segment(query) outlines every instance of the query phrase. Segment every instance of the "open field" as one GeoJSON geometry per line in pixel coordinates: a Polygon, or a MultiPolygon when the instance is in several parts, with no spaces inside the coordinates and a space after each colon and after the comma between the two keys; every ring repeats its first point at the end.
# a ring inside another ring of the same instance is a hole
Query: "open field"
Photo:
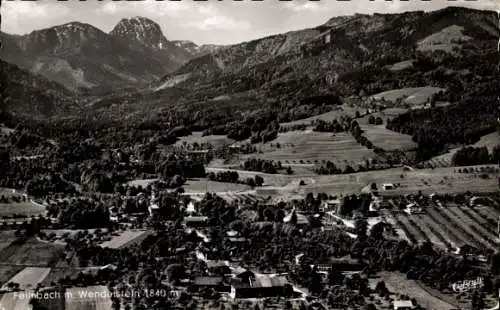
{"type": "MultiPolygon", "coordinates": [[[[187,180],[183,187],[186,192],[204,192],[202,193],[209,192],[225,192],[229,191],[234,192],[243,191],[251,189],[251,187],[245,184],[241,184],[222,182],[210,181],[204,178],[198,178],[196,179],[191,179],[187,180]]],[[[240,180],[244,179],[246,176],[238,172],[240,175],[240,180]]]]}
{"type": "Polygon", "coordinates": [[[65,297],[67,297],[65,301],[65,310],[85,310],[89,309],[96,310],[107,310],[112,308],[112,303],[109,297],[110,293],[106,286],[90,286],[88,287],[76,287],[70,288],[66,290],[65,297]]]}
{"type": "Polygon", "coordinates": [[[455,173],[453,168],[420,169],[412,171],[405,171],[401,168],[394,168],[384,170],[363,172],[351,174],[335,175],[324,175],[311,177],[316,182],[313,184],[307,184],[301,187],[306,193],[310,191],[316,193],[320,192],[335,193],[339,194],[352,192],[357,189],[357,193],[365,186],[375,181],[377,184],[388,183],[400,184],[397,188],[387,191],[381,191],[380,195],[404,195],[410,193],[417,193],[420,189],[424,194],[439,193],[461,193],[469,191],[474,192],[496,192],[498,187],[498,180],[492,176],[492,177],[485,179],[479,177],[479,173],[465,174],[455,173]]]}
{"type": "Polygon", "coordinates": [[[360,163],[364,164],[365,160],[376,159],[380,162],[384,160],[372,151],[361,145],[348,133],[337,133],[335,134],[308,130],[306,131],[293,131],[279,134],[277,139],[272,142],[274,148],[267,144],[257,144],[257,149],[261,149],[264,153],[246,155],[245,158],[249,158],[253,157],[263,159],[281,161],[284,166],[293,163],[299,163],[314,164],[316,161],[329,160],[333,162],[339,167],[345,167],[347,164],[355,167],[360,163]],[[280,145],[280,149],[275,146],[278,142],[280,145]]]}
{"type": "Polygon", "coordinates": [[[426,309],[434,309],[445,310],[454,309],[459,307],[444,300],[433,296],[416,281],[407,279],[405,274],[397,272],[382,272],[377,275],[377,278],[373,278],[369,279],[371,287],[375,287],[377,282],[383,280],[386,284],[389,291],[407,295],[415,299],[418,303],[420,305],[426,309]]]}
{"type": "Polygon", "coordinates": [[[202,132],[193,132],[190,136],[179,137],[179,140],[174,145],[181,145],[185,142],[189,144],[198,143],[199,145],[207,143],[211,144],[216,147],[218,146],[229,145],[234,144],[235,140],[227,138],[227,136],[223,135],[214,135],[202,136],[202,132]]]}
{"type": "Polygon", "coordinates": [[[381,148],[387,151],[398,150],[406,151],[415,149],[417,145],[412,139],[410,135],[403,134],[389,130],[385,127],[388,119],[391,119],[407,111],[405,108],[388,108],[388,109],[370,114],[356,120],[364,132],[363,135],[377,147],[381,148]],[[383,122],[381,125],[369,124],[369,120],[370,116],[382,118],[383,122]]]}
{"type": "Polygon", "coordinates": [[[106,247],[114,249],[119,249],[124,248],[130,245],[142,242],[145,238],[151,234],[151,231],[139,230],[125,230],[127,231],[120,232],[118,236],[113,236],[111,240],[103,242],[99,245],[102,247],[106,247]]]}
{"type": "Polygon", "coordinates": [[[13,216],[14,214],[21,215],[27,217],[43,215],[47,212],[43,206],[32,203],[33,202],[25,201],[27,202],[13,203],[0,203],[0,217],[5,216],[13,216]]]}
{"type": "Polygon", "coordinates": [[[434,94],[440,91],[444,91],[446,89],[435,87],[428,86],[424,87],[410,88],[405,88],[387,91],[370,96],[377,100],[381,100],[382,98],[388,101],[394,102],[401,97],[403,100],[403,104],[416,105],[420,105],[426,103],[428,99],[434,94]]]}
{"type": "MultiPolygon", "coordinates": [[[[447,167],[452,165],[452,159],[454,155],[457,151],[461,149],[461,147],[457,147],[459,148],[454,148],[450,150],[446,153],[432,158],[432,159],[427,162],[434,167],[447,167]]],[[[487,147],[490,153],[491,153],[494,147],[500,145],[500,135],[496,132],[492,133],[481,137],[479,141],[471,145],[473,147],[487,147]]]]}
{"type": "Polygon", "coordinates": [[[56,265],[60,258],[60,254],[64,247],[49,243],[37,241],[36,239],[30,239],[22,243],[11,244],[0,253],[0,265],[28,266],[45,267],[56,265]]]}
{"type": "MultiPolygon", "coordinates": [[[[326,175],[317,175],[312,172],[308,173],[288,175],[280,174],[269,174],[236,170],[242,177],[257,175],[263,176],[266,186],[254,189],[258,195],[277,197],[284,196],[305,195],[310,192],[315,193],[325,193],[341,195],[345,194],[360,193],[365,187],[373,182],[378,184],[387,183],[400,184],[395,189],[379,192],[383,196],[392,196],[405,195],[409,193],[416,193],[420,190],[423,194],[440,193],[464,193],[468,191],[482,193],[496,192],[498,187],[497,174],[493,174],[488,178],[479,178],[480,173],[471,173],[465,174],[456,172],[456,168],[414,169],[410,171],[404,171],[402,167],[389,169],[348,174],[326,175]],[[306,184],[301,186],[297,183],[303,179],[306,184]]],[[[232,169],[220,168],[208,168],[207,171],[227,171],[232,169]]]]}
{"type": "MultiPolygon", "coordinates": [[[[11,282],[19,284],[21,289],[32,289],[36,288],[37,284],[41,283],[47,276],[50,272],[51,268],[31,267],[26,267],[9,280],[8,279],[7,283],[11,282]]],[[[6,290],[6,284],[1,288],[6,290]]]]}
{"type": "Polygon", "coordinates": [[[15,275],[22,270],[23,270],[24,267],[20,266],[1,266],[0,264],[0,286],[5,284],[15,275]]]}
{"type": "Polygon", "coordinates": [[[351,107],[347,105],[343,105],[338,107],[338,109],[325,113],[310,117],[303,119],[290,122],[282,123],[280,125],[281,127],[285,127],[302,124],[309,125],[312,121],[316,120],[331,121],[339,118],[342,116],[349,116],[353,117],[357,111],[362,111],[362,109],[356,109],[355,107],[351,107]]]}
{"type": "Polygon", "coordinates": [[[0,231],[0,252],[4,249],[8,247],[13,241],[17,239],[15,235],[15,231],[11,230],[7,231],[0,231]]]}
{"type": "Polygon", "coordinates": [[[416,149],[417,145],[412,139],[410,135],[403,134],[389,130],[383,125],[378,125],[368,124],[366,125],[361,125],[362,130],[364,131],[363,135],[376,147],[378,147],[386,151],[393,151],[395,150],[408,151],[416,149]]]}
{"type": "Polygon", "coordinates": [[[148,186],[150,184],[159,180],[156,178],[152,179],[138,179],[130,181],[127,183],[128,185],[137,187],[140,186],[144,188],[148,186]]]}
{"type": "Polygon", "coordinates": [[[414,60],[413,60],[409,59],[411,60],[400,61],[402,62],[395,63],[391,65],[386,66],[387,68],[388,69],[392,71],[398,71],[413,67],[413,64],[414,60]]]}
{"type": "Polygon", "coordinates": [[[464,27],[456,25],[451,25],[451,26],[444,28],[441,30],[432,34],[418,42],[417,50],[422,51],[431,51],[440,50],[452,53],[454,47],[460,47],[462,42],[468,41],[472,38],[463,34],[464,27]]]}

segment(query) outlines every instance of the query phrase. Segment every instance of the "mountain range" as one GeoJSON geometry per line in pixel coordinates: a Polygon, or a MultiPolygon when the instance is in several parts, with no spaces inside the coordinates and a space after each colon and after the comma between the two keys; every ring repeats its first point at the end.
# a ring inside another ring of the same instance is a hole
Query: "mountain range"
{"type": "Polygon", "coordinates": [[[146,18],[140,17],[122,19],[110,32],[106,33],[91,25],[78,22],[74,22],[34,31],[25,35],[11,35],[4,33],[0,33],[0,37],[3,47],[0,55],[2,59],[34,73],[40,74],[63,85],[70,90],[96,88],[114,88],[130,85],[139,85],[143,83],[149,83],[169,72],[173,71],[191,59],[213,50],[217,46],[199,46],[191,42],[168,41],[158,24],[146,18]]]}
{"type": "Polygon", "coordinates": [[[384,91],[396,88],[422,86],[429,84],[425,77],[439,75],[444,71],[463,88],[498,62],[496,50],[499,33],[496,13],[459,7],[449,7],[441,10],[426,12],[418,11],[394,14],[358,14],[333,18],[318,27],[285,33],[228,46],[206,45],[199,46],[189,41],[169,41],[156,23],[146,18],[138,17],[122,19],[108,34],[88,24],[75,22],[40,30],[21,36],[1,33],[2,47],[1,58],[5,61],[17,65],[19,70],[41,75],[72,90],[77,89],[94,96],[101,89],[106,95],[91,98],[93,111],[119,106],[126,102],[132,111],[180,106],[190,112],[205,108],[207,100],[219,105],[246,102],[245,109],[257,109],[269,102],[283,102],[336,93],[346,96],[384,91]],[[426,67],[420,60],[420,67],[405,67],[401,70],[383,69],[398,63],[411,63],[414,59],[432,58],[442,65],[426,67]],[[469,61],[482,70],[466,73],[451,69],[466,65],[469,61]]]}

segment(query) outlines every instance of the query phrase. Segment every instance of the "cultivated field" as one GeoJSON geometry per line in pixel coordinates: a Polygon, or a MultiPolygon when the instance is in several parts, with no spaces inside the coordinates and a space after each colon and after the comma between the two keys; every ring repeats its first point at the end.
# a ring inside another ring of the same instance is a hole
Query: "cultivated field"
{"type": "Polygon", "coordinates": [[[348,165],[355,167],[359,164],[364,164],[365,160],[376,159],[380,162],[384,160],[372,151],[361,145],[348,133],[333,133],[306,131],[294,131],[279,134],[277,139],[272,142],[273,147],[268,144],[258,144],[256,148],[262,150],[263,153],[246,155],[245,158],[255,157],[261,159],[281,161],[283,165],[304,163],[309,164],[324,160],[329,160],[335,163],[338,167],[342,168],[348,165]],[[275,147],[277,143],[281,144],[279,148],[275,147]]]}
{"type": "MultiPolygon", "coordinates": [[[[8,279],[7,283],[11,283],[10,282],[19,284],[22,290],[27,289],[32,289],[36,288],[37,284],[41,283],[47,276],[50,272],[51,268],[33,267],[26,267],[9,280],[8,279]]],[[[1,289],[7,289],[6,283],[1,289]]]]}
{"type": "Polygon", "coordinates": [[[398,229],[404,233],[406,239],[413,243],[418,243],[429,241],[442,248],[451,251],[455,251],[458,247],[468,244],[481,249],[487,249],[496,250],[498,247],[498,238],[496,233],[497,221],[500,216],[500,211],[492,207],[482,206],[471,207],[452,203],[443,203],[425,207],[425,213],[421,214],[414,214],[410,215],[401,211],[393,211],[389,217],[389,221],[398,229]]]}
{"type": "Polygon", "coordinates": [[[410,88],[405,88],[387,91],[370,96],[376,100],[380,100],[382,99],[393,102],[396,102],[397,99],[402,98],[404,103],[411,105],[421,105],[427,102],[427,101],[432,95],[441,91],[445,91],[445,89],[435,87],[428,86],[424,87],[410,88]]]}
{"type": "Polygon", "coordinates": [[[128,246],[142,242],[145,238],[151,234],[151,231],[141,230],[125,230],[127,231],[119,232],[119,236],[113,236],[111,240],[101,243],[100,246],[114,249],[118,249],[125,248],[128,246]]]}
{"type": "Polygon", "coordinates": [[[65,295],[65,310],[80,310],[84,309],[101,310],[107,310],[112,309],[112,303],[109,297],[110,292],[106,286],[91,286],[87,287],[75,287],[67,289],[65,295]]]}

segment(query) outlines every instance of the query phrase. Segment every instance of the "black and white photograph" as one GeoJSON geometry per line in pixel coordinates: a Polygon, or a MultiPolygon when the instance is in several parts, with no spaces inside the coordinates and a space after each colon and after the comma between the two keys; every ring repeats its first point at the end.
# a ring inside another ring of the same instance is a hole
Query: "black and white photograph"
{"type": "Polygon", "coordinates": [[[253,0],[30,0],[2,0],[0,10],[0,310],[470,310],[500,310],[500,0],[253,0]]]}

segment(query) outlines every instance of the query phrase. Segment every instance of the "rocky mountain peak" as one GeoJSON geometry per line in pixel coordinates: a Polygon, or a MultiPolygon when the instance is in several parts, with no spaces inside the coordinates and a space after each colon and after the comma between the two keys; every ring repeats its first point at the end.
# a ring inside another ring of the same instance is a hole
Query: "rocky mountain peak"
{"type": "Polygon", "coordinates": [[[143,45],[156,50],[161,50],[167,48],[168,42],[162,31],[160,26],[155,22],[147,18],[141,17],[122,18],[109,34],[128,40],[133,40],[143,45]]]}

